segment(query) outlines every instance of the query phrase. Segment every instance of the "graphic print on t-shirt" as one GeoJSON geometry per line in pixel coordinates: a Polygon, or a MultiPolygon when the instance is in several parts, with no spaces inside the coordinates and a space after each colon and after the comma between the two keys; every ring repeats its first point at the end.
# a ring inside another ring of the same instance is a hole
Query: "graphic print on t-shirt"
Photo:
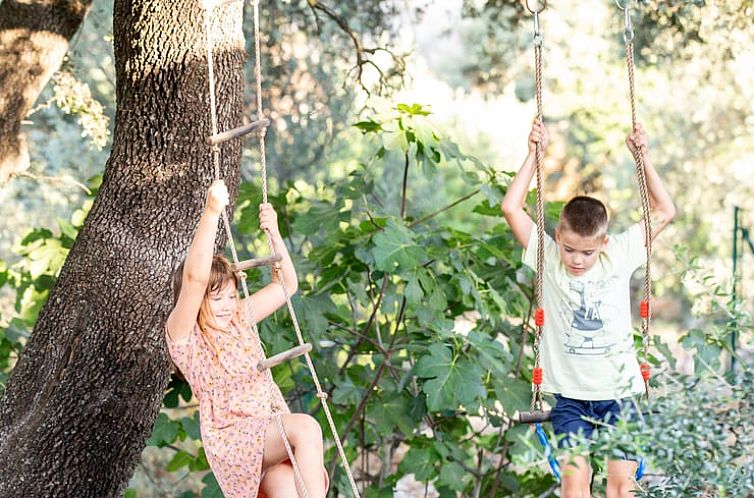
{"type": "Polygon", "coordinates": [[[615,343],[606,341],[604,326],[606,318],[603,303],[605,294],[610,291],[618,279],[613,277],[606,280],[584,282],[573,280],[569,280],[569,289],[578,296],[578,307],[573,307],[567,304],[562,314],[569,326],[566,330],[564,347],[567,354],[576,355],[607,355],[615,343]]]}

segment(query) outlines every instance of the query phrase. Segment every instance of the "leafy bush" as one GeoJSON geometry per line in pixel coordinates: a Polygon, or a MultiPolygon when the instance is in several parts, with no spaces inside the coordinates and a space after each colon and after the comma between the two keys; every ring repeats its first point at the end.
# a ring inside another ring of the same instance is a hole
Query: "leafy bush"
{"type": "MultiPolygon", "coordinates": [[[[356,124],[372,151],[364,162],[353,166],[345,177],[330,184],[286,183],[271,190],[279,193],[270,199],[280,214],[281,231],[293,249],[301,282],[294,304],[308,340],[316,347],[313,355],[324,389],[329,389],[334,418],[350,460],[368,497],[390,497],[399,480],[410,477],[433,487],[441,497],[547,496],[558,488],[528,427],[511,425],[512,413],[529,407],[531,274],[521,269],[519,249],[498,211],[509,177],[483,165],[432,128],[427,109],[417,104],[377,108],[369,119],[356,124]]],[[[750,322],[716,287],[711,311],[726,318],[704,329],[690,330],[681,342],[696,351],[697,367],[694,375],[677,375],[658,357],[653,360],[661,374],[654,379],[657,395],[638,425],[625,422],[590,445],[595,452],[621,450],[643,455],[659,478],[645,484],[639,496],[748,496],[752,489],[751,364],[745,374],[722,376],[718,371],[732,331],[749,332],[750,322]]],[[[6,376],[76,234],[77,220],[61,225],[60,236],[46,230],[34,230],[18,248],[25,259],[11,268],[0,266],[0,284],[16,291],[16,315],[0,332],[0,372],[6,376]]],[[[193,472],[204,473],[201,497],[222,496],[203,453],[191,392],[186,383],[174,378],[148,444],[170,453],[167,469],[180,479],[193,472]]],[[[326,426],[308,371],[300,361],[277,367],[274,374],[294,410],[313,413],[326,426]]],[[[258,182],[242,184],[237,202],[236,239],[250,241],[238,249],[242,257],[265,252],[266,244],[258,238],[257,217],[260,190],[258,182]]],[[[294,346],[295,338],[287,312],[281,311],[260,325],[269,354],[294,346]]],[[[349,495],[350,490],[340,468],[332,481],[333,494],[349,495]]],[[[262,270],[252,270],[249,283],[269,279],[262,270]]],[[[331,444],[326,459],[329,468],[335,468],[336,456],[331,444]]],[[[548,205],[549,219],[556,217],[560,204],[548,205]]],[[[667,351],[667,346],[655,341],[656,351],[667,351]]],[[[187,488],[180,497],[195,496],[187,488]]]]}

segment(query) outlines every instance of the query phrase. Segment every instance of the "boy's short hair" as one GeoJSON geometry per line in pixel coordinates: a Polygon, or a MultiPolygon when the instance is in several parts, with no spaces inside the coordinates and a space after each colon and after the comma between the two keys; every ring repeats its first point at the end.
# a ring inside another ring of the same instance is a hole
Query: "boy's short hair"
{"type": "Polygon", "coordinates": [[[608,216],[606,207],[600,200],[587,196],[576,196],[566,203],[561,212],[559,223],[559,228],[562,230],[566,229],[571,231],[582,237],[592,237],[603,236],[607,234],[608,224],[608,216]]]}

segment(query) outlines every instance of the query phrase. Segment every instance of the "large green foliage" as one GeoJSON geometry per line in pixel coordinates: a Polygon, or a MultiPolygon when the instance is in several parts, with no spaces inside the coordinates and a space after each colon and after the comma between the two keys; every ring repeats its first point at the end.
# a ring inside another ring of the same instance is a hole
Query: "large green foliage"
{"type": "MultiPolygon", "coordinates": [[[[328,391],[336,423],[368,496],[389,496],[401,478],[408,477],[429,484],[443,496],[542,496],[557,488],[527,427],[511,426],[510,415],[529,406],[528,349],[521,349],[531,311],[529,275],[520,268],[520,250],[499,215],[498,205],[509,179],[464,153],[432,126],[427,109],[419,105],[381,106],[355,126],[364,134],[365,161],[353,164],[343,180],[314,184],[287,182],[270,199],[280,214],[282,232],[294,250],[302,288],[294,302],[308,340],[315,345],[314,359],[323,384],[328,391]],[[459,197],[451,200],[439,186],[450,179],[461,179],[459,197]]],[[[751,409],[752,379],[750,375],[721,377],[723,355],[730,351],[730,333],[737,331],[750,341],[751,322],[739,305],[691,260],[678,257],[689,270],[685,281],[700,280],[707,306],[698,308],[702,316],[726,318],[704,329],[691,329],[681,341],[695,356],[694,375],[679,378],[659,354],[651,360],[661,373],[654,382],[661,393],[639,425],[622,423],[610,437],[590,443],[594,451],[612,452],[616,446],[645,457],[664,478],[644,485],[645,496],[683,496],[704,491],[715,496],[744,496],[751,488],[751,425],[744,412],[751,409]]],[[[70,222],[61,222],[57,233],[42,229],[33,230],[19,247],[20,263],[0,267],[0,284],[16,293],[15,316],[5,320],[0,335],[0,371],[5,379],[75,237],[84,210],[70,222]]],[[[184,486],[180,496],[221,496],[200,444],[199,421],[191,391],[185,381],[172,380],[148,445],[162,449],[164,469],[184,486]]],[[[300,361],[276,368],[274,375],[294,410],[313,413],[326,425],[307,370],[300,361]]],[[[256,225],[259,183],[244,183],[239,194],[236,225],[242,256],[266,250],[256,225]]],[[[291,347],[296,342],[288,315],[281,311],[260,325],[269,354],[291,347]]],[[[336,470],[333,492],[349,494],[342,470],[336,470]]],[[[262,282],[268,277],[258,270],[250,272],[250,282],[262,282]]],[[[667,346],[655,339],[655,350],[670,355],[667,346]]],[[[328,464],[335,466],[335,450],[328,444],[328,464]]],[[[547,208],[551,217],[560,209],[557,203],[547,208]]],[[[139,496],[135,487],[126,496],[139,496]]]]}
{"type": "MultiPolygon", "coordinates": [[[[302,253],[296,264],[302,277],[302,296],[295,301],[308,339],[318,346],[314,356],[321,380],[330,388],[335,421],[369,496],[389,496],[403,476],[429,483],[443,496],[539,496],[556,487],[527,428],[510,426],[510,415],[529,406],[528,357],[519,347],[531,310],[529,280],[521,271],[520,251],[499,216],[498,206],[507,180],[460,151],[432,128],[425,108],[413,104],[379,109],[357,125],[375,152],[365,162],[355,165],[345,179],[331,184],[288,184],[271,200],[286,219],[283,230],[291,245],[302,253]],[[457,200],[438,199],[437,187],[445,175],[462,177],[466,193],[457,200]],[[474,211],[473,230],[456,229],[454,210],[474,211]],[[431,189],[418,180],[429,176],[431,189]]],[[[688,406],[716,406],[723,402],[739,403],[751,393],[750,382],[726,393],[716,391],[709,374],[719,371],[722,352],[728,349],[730,326],[724,330],[690,331],[683,343],[697,354],[698,364],[694,377],[679,378],[669,370],[659,377],[657,386],[700,383],[697,390],[675,389],[658,399],[646,425],[622,425],[615,437],[593,443],[595,450],[613,451],[617,439],[671,477],[647,488],[680,497],[711,477],[699,470],[703,456],[686,448],[689,439],[708,440],[724,458],[724,469],[741,463],[752,442],[743,437],[730,447],[722,437],[695,434],[688,417],[695,413],[703,423],[746,430],[745,421],[731,412],[695,412],[688,406]],[[699,473],[695,483],[671,478],[679,471],[699,473]],[[664,441],[663,447],[650,447],[649,440],[664,441]]],[[[295,410],[314,412],[325,426],[307,370],[297,362],[274,372],[295,410]]],[[[293,346],[295,341],[286,312],[262,323],[263,336],[270,353],[293,346]]],[[[255,218],[259,192],[255,185],[246,185],[241,192],[238,230],[256,233],[255,218]]],[[[190,436],[184,425],[195,421],[184,415],[176,421],[162,416],[156,430],[171,436],[159,445],[190,436]]],[[[176,453],[169,465],[173,468],[196,466],[199,454],[176,453]]],[[[730,479],[720,477],[719,486],[731,492],[749,484],[732,470],[730,479]]],[[[348,496],[348,487],[340,469],[334,480],[334,490],[348,496]]],[[[669,365],[659,355],[651,360],[659,370],[669,365]]],[[[177,383],[168,396],[174,404],[178,390],[189,394],[177,383]]],[[[670,355],[667,346],[655,339],[656,350],[670,355]]],[[[254,253],[264,245],[253,241],[246,249],[254,253]]],[[[746,320],[741,320],[736,330],[747,330],[746,320]]],[[[329,459],[334,466],[335,456],[331,447],[329,459]]],[[[260,271],[251,276],[264,279],[260,271]]]]}

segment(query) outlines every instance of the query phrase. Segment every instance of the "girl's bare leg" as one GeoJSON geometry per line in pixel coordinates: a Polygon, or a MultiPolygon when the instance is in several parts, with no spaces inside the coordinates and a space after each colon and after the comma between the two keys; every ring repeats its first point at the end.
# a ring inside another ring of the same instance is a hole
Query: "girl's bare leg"
{"type": "Polygon", "coordinates": [[[289,498],[297,496],[295,478],[292,467],[286,463],[282,463],[273,466],[267,469],[263,480],[260,486],[260,490],[265,494],[267,498],[289,498]]]}
{"type": "MultiPolygon", "coordinates": [[[[326,485],[323,470],[323,445],[321,429],[318,422],[310,416],[305,414],[282,414],[281,419],[288,439],[291,446],[307,492],[310,498],[326,498],[326,485]]],[[[270,469],[289,458],[282,439],[276,420],[272,420],[267,428],[263,461],[263,469],[270,469]]],[[[304,497],[303,491],[299,489],[299,485],[294,475],[294,482],[300,498],[304,497]]]]}

